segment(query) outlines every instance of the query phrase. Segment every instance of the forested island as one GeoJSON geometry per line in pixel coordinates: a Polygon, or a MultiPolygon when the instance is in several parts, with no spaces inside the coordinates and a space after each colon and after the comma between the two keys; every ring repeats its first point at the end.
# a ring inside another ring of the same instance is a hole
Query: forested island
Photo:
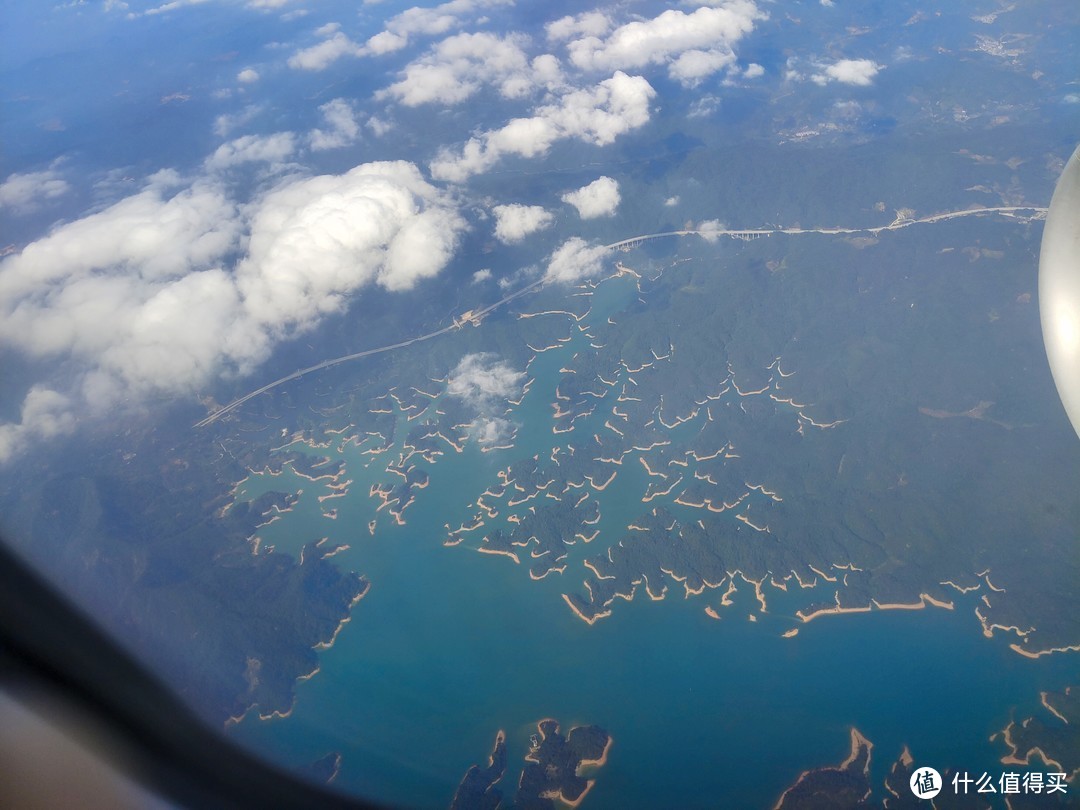
{"type": "Polygon", "coordinates": [[[539,722],[518,781],[516,792],[510,803],[504,803],[504,791],[496,786],[503,777],[507,766],[505,732],[499,732],[487,767],[472,766],[463,778],[451,805],[452,810],[554,810],[559,806],[577,807],[582,803],[593,784],[592,774],[606,763],[612,740],[607,732],[596,726],[581,726],[571,729],[565,737],[560,733],[558,721],[545,719],[539,722]],[[581,773],[583,769],[589,769],[589,777],[581,773]]]}

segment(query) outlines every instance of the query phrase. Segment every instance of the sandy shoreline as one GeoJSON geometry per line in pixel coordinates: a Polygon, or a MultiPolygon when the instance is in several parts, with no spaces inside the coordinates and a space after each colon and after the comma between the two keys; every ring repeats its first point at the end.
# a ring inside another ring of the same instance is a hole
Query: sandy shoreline
{"type": "MultiPolygon", "coordinates": [[[[582,768],[591,767],[598,768],[605,764],[614,739],[608,734],[608,740],[599,759],[595,760],[582,759],[575,770],[575,775],[580,777],[582,768]]],[[[561,803],[571,808],[578,808],[595,784],[595,779],[587,779],[585,788],[576,799],[570,800],[560,792],[555,798],[561,803]]],[[[567,738],[575,730],[571,729],[567,734],[567,738]]],[[[540,735],[544,736],[542,730],[540,735]]]]}
{"type": "Polygon", "coordinates": [[[275,719],[285,719],[292,715],[295,703],[295,700],[293,705],[291,705],[288,709],[283,712],[280,710],[275,710],[269,714],[259,714],[258,716],[260,721],[267,721],[275,719]]]}
{"type": "Polygon", "coordinates": [[[849,756],[839,765],[803,771],[795,782],[785,790],[774,805],[772,810],[780,810],[784,803],[785,798],[809,777],[813,773],[828,771],[841,772],[847,770],[850,765],[855,762],[864,746],[867,751],[867,760],[863,770],[864,775],[869,775],[870,762],[872,754],[873,744],[856,729],[852,727],[850,731],[851,746],[849,756]]]}
{"type": "Polygon", "coordinates": [[[316,664],[315,668],[310,672],[306,674],[302,675],[297,678],[297,682],[301,682],[309,680],[319,673],[321,670],[321,666],[318,664],[316,664]]]}
{"type": "Polygon", "coordinates": [[[816,618],[826,615],[833,615],[855,613],[863,613],[870,612],[872,608],[870,604],[865,607],[860,607],[844,608],[839,605],[839,594],[838,591],[836,596],[837,604],[836,606],[832,608],[820,608],[808,614],[804,613],[801,609],[794,614],[804,623],[808,623],[816,618]]]}
{"type": "Polygon", "coordinates": [[[597,484],[591,476],[586,475],[585,477],[589,482],[593,489],[598,492],[604,491],[616,478],[617,472],[613,470],[607,480],[601,484],[597,484]]]}
{"type": "Polygon", "coordinates": [[[815,573],[819,577],[827,582],[834,583],[837,581],[837,577],[828,575],[812,565],[808,565],[808,568],[815,573]]]}
{"type": "MultiPolygon", "coordinates": [[[[1049,703],[1047,699],[1049,693],[1043,690],[1040,694],[1040,701],[1044,708],[1045,708],[1054,715],[1067,724],[1069,723],[1068,719],[1049,703]]],[[[1071,686],[1065,689],[1066,695],[1071,691],[1071,686]]]]}
{"type": "Polygon", "coordinates": [[[577,808],[582,802],[595,784],[595,780],[587,780],[585,788],[576,800],[569,800],[560,792],[557,798],[559,802],[571,808],[577,808]]]}
{"type": "Polygon", "coordinates": [[[721,606],[728,607],[734,604],[731,598],[737,591],[737,586],[733,577],[728,578],[728,587],[722,596],[721,601],[721,606]]]}
{"type": "Polygon", "coordinates": [[[601,767],[606,764],[611,747],[613,743],[613,738],[609,733],[608,740],[603,750],[600,758],[595,760],[582,759],[579,764],[579,767],[601,767]]]}
{"type": "Polygon", "coordinates": [[[876,600],[872,600],[873,605],[878,609],[883,610],[918,610],[930,606],[942,609],[951,610],[955,609],[954,603],[945,601],[939,600],[925,593],[920,593],[919,601],[912,603],[881,603],[876,600]]]}
{"type": "Polygon", "coordinates": [[[565,564],[561,566],[549,568],[542,574],[538,576],[531,570],[529,571],[530,578],[534,581],[542,580],[550,574],[555,573],[561,574],[567,569],[565,564]]]}
{"type": "Polygon", "coordinates": [[[237,725],[242,722],[251,711],[255,708],[255,704],[252,704],[247,707],[238,715],[231,716],[224,721],[223,728],[226,730],[235,725],[237,725]]]}
{"type": "MultiPolygon", "coordinates": [[[[840,765],[840,769],[845,769],[853,763],[857,758],[861,749],[864,747],[871,753],[874,745],[853,726],[850,733],[851,739],[851,750],[848,758],[840,765]]],[[[869,763],[869,756],[863,770],[864,774],[869,774],[869,763]]]]}
{"type": "Polygon", "coordinates": [[[363,589],[349,602],[347,615],[340,620],[333,633],[330,639],[315,644],[312,648],[318,651],[323,651],[331,648],[345,625],[351,621],[351,612],[353,608],[368,592],[370,588],[370,583],[365,580],[363,589]]]}
{"type": "Polygon", "coordinates": [[[573,602],[568,594],[563,593],[562,597],[567,604],[577,617],[585,622],[590,626],[600,619],[605,618],[611,615],[612,611],[610,609],[597,613],[594,617],[589,617],[582,613],[573,602]]]}
{"type": "Polygon", "coordinates": [[[668,485],[666,489],[654,488],[652,483],[650,483],[647,492],[640,500],[644,503],[648,503],[658,497],[667,497],[684,479],[680,476],[668,485]]]}
{"type": "Polygon", "coordinates": [[[1080,644],[1062,647],[1049,648],[1037,651],[1026,650],[1014,642],[1008,647],[1015,652],[1027,658],[1034,659],[1057,653],[1074,652],[1080,652],[1080,644]]]}
{"type": "Polygon", "coordinates": [[[1026,630],[1021,630],[1018,626],[1004,625],[989,622],[983,615],[979,607],[975,607],[975,614],[982,627],[983,635],[987,638],[992,638],[996,631],[1011,632],[1023,639],[1036,629],[1032,627],[1026,630]]]}
{"type": "Polygon", "coordinates": [[[668,588],[666,584],[663,584],[662,588],[659,594],[653,593],[647,575],[642,574],[642,580],[644,581],[646,593],[651,601],[661,601],[665,599],[668,588]]]}
{"type": "Polygon", "coordinates": [[[507,556],[513,560],[516,564],[520,564],[520,560],[516,552],[508,551],[481,546],[477,548],[478,552],[486,554],[507,556]]]}
{"type": "Polygon", "coordinates": [[[745,513],[736,514],[736,519],[740,521],[754,530],[760,533],[771,533],[768,525],[760,526],[753,523],[745,513]]]}
{"type": "Polygon", "coordinates": [[[350,546],[347,544],[341,544],[322,555],[322,559],[328,559],[340,553],[350,549],[350,546]]]}
{"type": "Polygon", "coordinates": [[[1016,721],[1010,721],[1008,725],[1000,732],[991,736],[991,742],[1001,733],[1004,742],[1010,748],[1010,752],[1000,759],[1001,763],[1007,765],[1030,766],[1032,757],[1037,756],[1048,767],[1053,767],[1060,771],[1064,771],[1062,764],[1051,758],[1039,746],[1034,746],[1024,753],[1024,757],[1020,757],[1017,745],[1012,738],[1011,733],[1016,721]]]}
{"type": "Polygon", "coordinates": [[[977,590],[981,587],[981,583],[971,586],[966,587],[959,585],[951,580],[946,580],[939,583],[941,585],[951,587],[963,594],[977,590]]]}
{"type": "Polygon", "coordinates": [[[603,575],[594,565],[591,561],[587,560],[583,562],[584,567],[588,568],[595,575],[598,580],[612,580],[616,578],[614,575],[603,575]]]}

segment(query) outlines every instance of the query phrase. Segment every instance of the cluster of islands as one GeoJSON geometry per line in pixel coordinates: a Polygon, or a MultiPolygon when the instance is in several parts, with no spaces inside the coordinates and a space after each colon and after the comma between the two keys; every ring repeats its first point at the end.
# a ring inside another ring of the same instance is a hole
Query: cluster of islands
{"type": "MultiPolygon", "coordinates": [[[[542,161],[511,162],[460,187],[472,221],[453,263],[406,295],[371,284],[311,330],[279,342],[253,378],[225,373],[200,392],[208,412],[172,395],[98,419],[83,413],[73,436],[42,443],[4,472],[0,502],[7,538],[213,724],[318,780],[363,793],[364,745],[387,744],[368,724],[350,739],[302,728],[323,684],[349,696],[339,715],[363,715],[370,698],[350,680],[382,663],[359,631],[397,621],[378,601],[387,584],[371,557],[400,542],[404,568],[424,582],[408,553],[421,544],[453,562],[463,590],[514,598],[513,585],[552,610],[537,619],[576,640],[636,634],[657,616],[719,644],[742,633],[788,637],[785,650],[818,645],[826,627],[890,620],[926,608],[913,622],[965,618],[976,643],[1003,650],[1038,681],[1011,715],[973,704],[1002,768],[1066,772],[1073,791],[1080,769],[1078,684],[1064,687],[1060,673],[1080,650],[1080,476],[1076,446],[1043,361],[1035,274],[1042,226],[1016,206],[1043,205],[1074,140],[1072,7],[1061,2],[1030,10],[883,7],[845,35],[851,55],[890,61],[871,87],[833,83],[775,96],[760,82],[725,90],[718,115],[700,92],[667,94],[648,126],[604,150],[566,138],[542,161]],[[617,218],[570,219],[515,246],[487,244],[491,201],[553,205],[567,189],[595,180],[603,159],[623,194],[617,218]],[[614,275],[569,286],[539,282],[545,260],[570,235],[626,249],[604,259],[614,275]],[[521,375],[495,398],[453,396],[453,371],[470,355],[521,375]],[[701,239],[701,222],[715,217],[713,238],[701,239]]],[[[633,740],[618,712],[590,714],[587,693],[570,709],[543,705],[491,706],[467,751],[440,775],[454,807],[601,805],[633,740]],[[554,720],[541,720],[524,762],[507,762],[543,713],[602,722],[562,732],[554,720]]],[[[799,751],[790,785],[767,796],[777,807],[916,806],[906,785],[922,742],[904,750],[859,718],[849,753],[799,751]],[[890,770],[870,766],[885,748],[890,770]]],[[[804,9],[797,24],[770,9],[753,42],[770,80],[774,55],[817,53],[836,37],[836,8],[804,9]]],[[[399,152],[421,156],[447,139],[426,109],[398,105],[399,152]]],[[[806,723],[841,736],[856,721],[831,705],[806,707],[806,723]]],[[[520,643],[541,682],[567,660],[520,643]]],[[[7,351],[13,393],[31,385],[28,360],[7,351]]],[[[404,595],[434,612],[452,609],[402,577],[404,595]]],[[[793,720],[776,709],[752,719],[787,739],[793,720]]],[[[485,101],[469,109],[487,120],[502,114],[485,101]]],[[[452,703],[441,708],[459,725],[466,711],[452,703]]],[[[469,130],[476,116],[446,110],[469,130]]],[[[724,806],[726,796],[701,796],[703,806],[724,806]]],[[[1010,807],[1047,806],[1019,797],[1010,807]]],[[[791,67],[809,73],[810,56],[791,67]]]]}
{"type": "MultiPolygon", "coordinates": [[[[1006,541],[1022,522],[1002,513],[1007,504],[1069,502],[1057,455],[1041,465],[1026,445],[1039,420],[999,390],[986,390],[981,367],[955,380],[921,384],[908,357],[904,379],[863,345],[851,350],[849,334],[822,323],[827,314],[784,320],[746,318],[749,295],[796,295],[776,286],[792,258],[774,262],[752,242],[739,253],[750,289],[721,298],[711,273],[694,262],[620,261],[613,276],[560,295],[545,289],[519,301],[504,318],[469,319],[446,340],[459,345],[406,373],[397,367],[392,384],[353,395],[347,403],[309,405],[311,425],[284,432],[248,479],[290,470],[313,491],[287,493],[262,504],[264,522],[282,520],[300,497],[317,498],[324,517],[337,521],[337,507],[361,479],[373,515],[358,529],[375,536],[385,522],[407,530],[443,465],[469,464],[474,496],[448,512],[441,543],[453,552],[489,554],[522,571],[524,588],[541,581],[580,621],[593,626],[630,601],[685,600],[714,621],[758,621],[778,610],[789,621],[782,635],[795,636],[804,624],[843,614],[928,608],[969,611],[974,629],[1031,659],[1078,649],[1075,622],[1060,605],[1044,604],[1032,578],[1049,572],[1043,563],[1022,571],[1006,541]],[[489,358],[519,373],[498,400],[472,401],[451,395],[451,374],[462,353],[500,346],[489,358]],[[892,442],[897,426],[922,440],[892,442]],[[990,464],[991,456],[1013,459],[1010,465],[990,464]]],[[[884,785],[869,785],[870,743],[853,731],[852,756],[839,767],[808,771],[778,800],[781,807],[860,806],[885,788],[889,807],[906,806],[909,753],[903,752],[884,785]]],[[[1033,761],[1074,773],[1075,743],[1058,723],[1064,694],[1043,700],[1055,717],[1017,719],[995,737],[1004,764],[1033,761]]],[[[521,807],[581,802],[589,784],[565,763],[542,779],[527,763],[514,802],[521,807]]],[[[489,766],[470,769],[454,798],[456,807],[504,807],[505,747],[498,737],[489,766]]],[[[897,298],[895,327],[915,331],[885,268],[865,269],[849,280],[849,295],[897,298]]],[[[1025,531],[1051,547],[1065,535],[1054,510],[1024,510],[1025,531]]],[[[298,558],[333,562],[349,546],[313,537],[298,558]]],[[[1031,297],[1020,292],[986,321],[989,330],[1022,316],[1031,297]]],[[[265,553],[257,527],[248,542],[256,554],[265,553]]],[[[337,635],[332,632],[315,646],[324,650],[337,635]]],[[[541,740],[564,740],[542,728],[541,740]]]]}
{"type": "Polygon", "coordinates": [[[578,807],[592,788],[596,771],[606,763],[613,739],[605,730],[597,726],[580,726],[572,728],[565,736],[560,732],[559,723],[552,718],[539,721],[512,799],[507,804],[504,800],[506,788],[499,786],[508,766],[505,732],[499,730],[487,767],[473,765],[465,775],[455,794],[450,806],[452,810],[553,810],[559,807],[578,807]]]}
{"type": "MultiPolygon", "coordinates": [[[[1019,746],[1010,736],[1013,724],[1002,733],[1011,750],[1001,761],[1001,769],[974,773],[948,766],[939,772],[941,792],[932,799],[932,806],[944,810],[983,810],[1004,805],[1012,810],[1031,808],[1076,806],[1075,781],[1080,772],[1080,737],[1070,725],[1080,720],[1076,710],[1076,698],[1067,693],[1042,697],[1047,709],[1055,714],[1064,726],[1051,731],[1032,717],[1022,722],[1033,731],[1019,746]],[[1056,754],[1050,755],[1035,745],[1036,741],[1052,747],[1056,754]],[[1068,718],[1054,706],[1067,707],[1068,718]]],[[[912,778],[924,763],[918,763],[906,745],[876,792],[871,775],[871,761],[874,744],[853,727],[850,731],[851,748],[848,757],[837,765],[804,771],[776,802],[773,810],[854,810],[858,808],[882,808],[886,810],[911,810],[927,806],[930,800],[917,797],[911,789],[912,778]]]]}
{"type": "MultiPolygon", "coordinates": [[[[352,481],[339,454],[351,442],[386,473],[367,492],[378,504],[366,531],[375,533],[381,516],[403,526],[440,460],[478,441],[482,451],[506,460],[456,524],[447,523],[443,543],[505,557],[537,581],[555,576],[566,585],[561,597],[577,617],[591,624],[612,614],[619,600],[679,598],[699,600],[706,615],[719,620],[742,587],[754,593],[752,620],[767,612],[770,593],[797,600],[792,636],[800,624],[829,615],[877,610],[968,607],[986,636],[1005,633],[1016,652],[1032,657],[1077,647],[1070,624],[1035,626],[1028,603],[994,580],[994,559],[967,556],[963,543],[942,543],[955,523],[955,505],[934,488],[934,469],[912,481],[919,464],[938,466],[938,459],[875,457],[879,437],[865,444],[872,405],[838,395],[831,375],[806,366],[807,346],[755,332],[752,344],[735,338],[741,315],[718,306],[707,316],[713,330],[689,340],[655,312],[659,306],[677,310],[689,323],[705,319],[695,284],[697,275],[674,294],[664,276],[690,272],[676,263],[638,272],[620,262],[613,279],[586,283],[555,306],[543,297],[524,300],[512,318],[520,343],[498,358],[522,370],[523,383],[492,412],[484,413],[447,394],[448,371],[370,396],[364,422],[291,435],[265,472],[288,462],[297,473],[325,483],[320,502],[345,497],[352,481]],[[519,412],[537,383],[537,367],[551,351],[560,358],[546,428],[530,421],[526,442],[519,412]],[[640,502],[638,515],[604,519],[612,495],[640,502]],[[511,428],[496,439],[479,438],[478,426],[497,418],[511,428]],[[932,548],[937,559],[930,574],[916,550],[932,548]]],[[[987,414],[994,402],[983,401],[964,412],[914,405],[904,421],[923,419],[923,431],[954,415],[1012,430],[987,414]]]]}

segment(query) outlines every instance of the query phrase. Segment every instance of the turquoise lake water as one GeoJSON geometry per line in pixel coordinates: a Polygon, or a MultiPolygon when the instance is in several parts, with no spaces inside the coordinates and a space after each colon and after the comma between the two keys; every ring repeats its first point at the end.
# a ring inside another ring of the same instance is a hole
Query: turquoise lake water
{"type": "MultiPolygon", "coordinates": [[[[544,459],[560,437],[551,436],[551,406],[559,368],[582,343],[578,336],[567,347],[539,355],[528,371],[536,381],[512,417],[522,425],[513,450],[481,453],[473,443],[427,467],[432,481],[405,514],[407,526],[395,526],[383,510],[374,537],[366,530],[379,502],[367,496],[371,483],[387,481],[384,465],[395,453],[364,455],[372,442],[317,451],[345,459],[350,495],[318,503],[326,484],[300,478],[288,466],[280,476],[254,475],[241,486],[239,497],[304,489],[296,508],[259,532],[263,542],[290,553],[320,536],[351,547],[334,558],[340,566],[365,574],[372,585],[330,650],[320,653],[320,672],[297,685],[295,710],[287,717],[261,721],[253,711],[230,733],[280,762],[297,768],[335,750],[343,755],[336,786],[397,807],[446,807],[470,764],[486,764],[497,730],[506,729],[511,762],[502,788],[511,794],[537,720],[555,717],[565,731],[578,724],[599,724],[615,741],[584,808],[770,806],[804,769],[836,764],[847,756],[852,725],[875,744],[872,766],[876,790],[906,743],[919,764],[999,774],[1004,747],[988,738],[1008,723],[1014,706],[1021,717],[1038,711],[1039,690],[1062,688],[1077,676],[1073,657],[1051,656],[1033,662],[1007,650],[1008,638],[984,639],[974,614],[976,598],[957,597],[955,610],[892,611],[819,618],[785,639],[807,597],[768,589],[769,611],[753,623],[747,619],[757,606],[751,586],[741,587],[719,622],[705,615],[703,599],[685,599],[676,585],[662,602],[649,601],[640,589],[633,603],[619,602],[613,615],[589,627],[571,613],[560,594],[581,590],[581,558],[618,539],[622,528],[646,509],[636,495],[640,465],[623,465],[618,483],[597,495],[603,517],[600,539],[569,548],[567,573],[531,581],[526,563],[474,552],[483,529],[455,547],[444,547],[445,530],[471,518],[475,499],[512,460],[537,452],[544,459]],[[337,508],[336,521],[322,512],[337,508]]],[[[603,284],[596,307],[616,306],[630,290],[625,280],[603,284]]],[[[591,436],[593,423],[586,419],[576,430],[591,436]]]]}

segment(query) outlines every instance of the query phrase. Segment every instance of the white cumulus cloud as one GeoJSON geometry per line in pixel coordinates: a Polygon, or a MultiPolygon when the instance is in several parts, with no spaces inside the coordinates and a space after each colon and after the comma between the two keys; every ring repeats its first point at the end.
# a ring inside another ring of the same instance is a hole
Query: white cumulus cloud
{"type": "Polygon", "coordinates": [[[16,423],[0,424],[0,465],[23,451],[30,444],[36,440],[51,438],[55,436],[69,434],[75,429],[76,421],[71,409],[71,403],[67,397],[47,387],[38,385],[31,388],[25,397],[21,408],[20,421],[16,423]]]}
{"type": "Polygon", "coordinates": [[[70,186],[60,175],[55,164],[45,171],[10,174],[0,186],[0,210],[7,210],[22,214],[31,212],[40,208],[43,204],[61,197],[70,192],[70,186]]]}
{"type": "Polygon", "coordinates": [[[601,37],[612,29],[612,20],[605,14],[597,10],[576,15],[568,15],[549,23],[545,27],[548,39],[554,41],[564,41],[583,36],[601,37]]]}
{"type": "Polygon", "coordinates": [[[811,77],[814,82],[823,85],[833,81],[856,86],[870,86],[883,66],[869,59],[841,59],[830,65],[824,67],[822,71],[811,77]]]}
{"type": "Polygon", "coordinates": [[[605,216],[612,216],[615,212],[621,199],[618,181],[606,176],[600,178],[575,191],[567,193],[561,196],[562,201],[575,207],[582,219],[590,219],[605,216]]]}
{"type": "Polygon", "coordinates": [[[375,55],[384,54],[405,48],[414,36],[435,36],[444,34],[458,27],[466,20],[485,10],[499,6],[512,4],[513,0],[451,0],[433,7],[412,7],[392,17],[386,22],[384,30],[370,38],[364,45],[365,54],[375,55]]]}
{"type": "Polygon", "coordinates": [[[316,72],[324,70],[344,56],[359,56],[363,54],[361,46],[353,41],[345,33],[335,29],[321,42],[298,51],[286,61],[291,68],[316,72]]]}
{"type": "Polygon", "coordinates": [[[239,264],[235,275],[248,314],[277,332],[291,324],[306,326],[321,314],[341,310],[346,295],[372,282],[391,290],[410,290],[419,280],[433,276],[449,262],[465,224],[454,206],[436,189],[425,181],[414,165],[402,162],[363,164],[342,175],[324,175],[282,184],[257,203],[252,217],[247,257],[239,264]]]}
{"type": "Polygon", "coordinates": [[[344,34],[337,23],[321,27],[314,32],[325,39],[321,42],[298,51],[288,60],[289,67],[319,72],[345,56],[359,57],[384,55],[401,50],[408,46],[412,38],[418,36],[438,36],[452,31],[484,9],[511,4],[513,0],[450,0],[431,8],[411,7],[387,20],[384,29],[360,45],[344,34]]]}
{"type": "MultiPolygon", "coordinates": [[[[236,243],[240,232],[237,207],[216,182],[199,181],[170,196],[169,177],[165,182],[152,182],[143,191],[122,200],[101,211],[60,226],[45,237],[30,244],[19,253],[0,260],[0,303],[12,306],[61,294],[70,284],[95,276],[128,276],[131,270],[148,279],[175,277],[217,260],[236,243]]],[[[0,332],[8,330],[12,324],[0,317],[0,332]]]]}
{"type": "Polygon", "coordinates": [[[442,150],[430,166],[432,175],[437,179],[461,182],[476,174],[486,171],[508,154],[529,158],[545,154],[554,143],[560,140],[575,138],[599,146],[609,145],[620,135],[645,125],[650,120],[650,105],[656,91],[645,79],[617,71],[613,76],[590,88],[570,90],[553,102],[536,108],[530,117],[513,119],[501,128],[484,132],[470,139],[460,151],[442,150]]]}
{"type": "Polygon", "coordinates": [[[18,253],[0,260],[0,341],[32,357],[58,359],[82,370],[69,391],[46,393],[47,385],[26,398],[20,423],[0,426],[0,443],[16,450],[22,441],[71,427],[70,413],[104,411],[129,396],[188,393],[224,374],[249,372],[268,356],[276,342],[304,332],[330,313],[343,310],[349,297],[373,283],[390,290],[406,290],[438,272],[449,262],[465,224],[451,199],[424,180],[416,166],[403,162],[361,164],[345,174],[286,179],[248,204],[236,204],[215,175],[183,184],[174,173],[160,173],[141,191],[84,218],[60,225],[18,253]]]}
{"type": "Polygon", "coordinates": [[[312,149],[318,151],[339,148],[353,144],[358,138],[360,133],[360,125],[352,106],[346,99],[336,98],[318,107],[324,118],[326,128],[316,128],[309,133],[308,140],[312,149]]]}
{"type": "Polygon", "coordinates": [[[482,445],[504,444],[512,439],[516,426],[499,413],[505,413],[508,400],[518,397],[521,393],[525,374],[518,371],[492,353],[473,353],[464,356],[449,376],[447,383],[447,392],[449,396],[460,399],[476,410],[478,414],[468,433],[482,445]]]}
{"type": "Polygon", "coordinates": [[[709,243],[714,243],[718,241],[720,237],[726,229],[726,226],[718,220],[707,220],[700,223],[696,229],[699,235],[709,243]]]}
{"type": "Polygon", "coordinates": [[[515,397],[521,390],[525,374],[514,369],[505,361],[490,353],[471,353],[464,356],[450,374],[447,383],[447,393],[451,396],[462,400],[468,404],[484,411],[490,411],[502,401],[515,397]]]}
{"type": "Polygon", "coordinates": [[[558,283],[571,284],[596,276],[603,270],[604,262],[609,252],[606,247],[590,245],[584,240],[578,237],[572,237],[561,245],[551,256],[544,277],[545,281],[558,283]]]}
{"type": "MultiPolygon", "coordinates": [[[[126,16],[130,19],[134,19],[140,16],[150,16],[164,14],[183,8],[193,6],[202,5],[210,0],[170,0],[170,1],[154,7],[138,12],[129,12],[126,16]]],[[[128,4],[124,2],[111,2],[111,0],[106,0],[105,9],[107,11],[114,9],[128,9],[128,4]]]]}
{"type": "MultiPolygon", "coordinates": [[[[502,37],[482,32],[455,35],[438,43],[425,55],[406,66],[399,81],[377,94],[377,98],[392,98],[407,106],[413,107],[429,103],[456,104],[469,98],[485,85],[495,85],[504,98],[518,98],[530,92],[539,81],[523,48],[526,42],[522,35],[512,34],[502,37]]],[[[548,64],[540,62],[540,68],[548,64]]]]}
{"type": "Polygon", "coordinates": [[[554,221],[554,216],[541,206],[528,206],[520,204],[496,205],[491,209],[496,219],[495,235],[498,240],[506,244],[518,243],[530,234],[549,227],[554,221]]]}
{"type": "Polygon", "coordinates": [[[239,137],[220,146],[205,162],[206,168],[214,171],[226,169],[240,164],[252,162],[264,162],[276,166],[281,164],[296,151],[296,136],[290,132],[281,132],[262,136],[250,135],[239,137]]]}
{"type": "Polygon", "coordinates": [[[217,116],[213,126],[213,132],[220,137],[226,137],[235,130],[245,126],[260,114],[263,110],[262,105],[248,105],[239,111],[231,114],[227,113],[217,116]]]}
{"type": "Polygon", "coordinates": [[[654,18],[626,23],[605,36],[594,34],[571,40],[567,46],[571,62],[583,70],[639,69],[649,65],[667,64],[670,76],[689,86],[735,62],[734,45],[754,28],[755,22],[767,18],[752,0],[732,0],[715,7],[703,6],[689,13],[670,8],[654,18]]]}

